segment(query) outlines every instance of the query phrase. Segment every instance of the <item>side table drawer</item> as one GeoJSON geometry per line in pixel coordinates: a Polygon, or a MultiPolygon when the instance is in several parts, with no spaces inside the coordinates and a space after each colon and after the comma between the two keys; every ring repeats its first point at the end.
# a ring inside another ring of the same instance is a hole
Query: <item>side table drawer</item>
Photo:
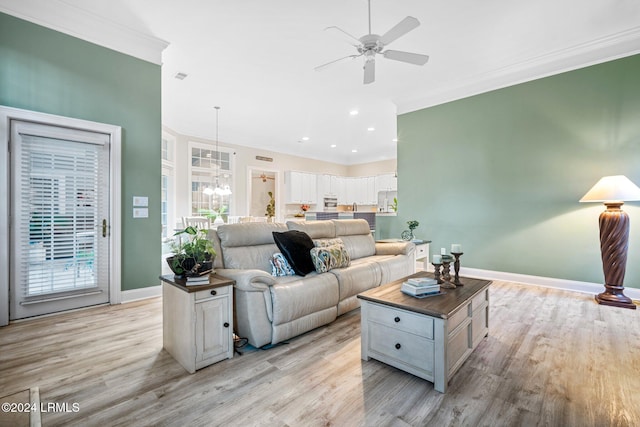
{"type": "Polygon", "coordinates": [[[220,296],[225,295],[229,295],[230,286],[224,286],[213,289],[199,291],[195,292],[195,301],[200,301],[206,299],[220,296]]]}
{"type": "Polygon", "coordinates": [[[389,327],[378,324],[370,324],[369,331],[369,343],[371,352],[374,353],[373,357],[376,358],[375,353],[386,356],[383,361],[391,365],[395,361],[415,367],[423,371],[433,374],[434,360],[434,342],[423,337],[421,337],[389,327]]]}
{"type": "MultiPolygon", "coordinates": [[[[404,331],[433,340],[433,319],[428,317],[411,313],[407,311],[375,304],[370,304],[369,313],[369,320],[376,322],[385,326],[404,331]]],[[[377,325],[371,325],[376,329],[377,325]]]]}
{"type": "Polygon", "coordinates": [[[416,244],[415,251],[416,259],[419,260],[428,256],[429,248],[429,244],[416,244]]]}
{"type": "Polygon", "coordinates": [[[486,289],[481,292],[475,296],[473,297],[471,305],[472,305],[472,310],[475,311],[479,308],[483,306],[485,302],[488,302],[489,298],[488,293],[488,289],[486,289]]]}

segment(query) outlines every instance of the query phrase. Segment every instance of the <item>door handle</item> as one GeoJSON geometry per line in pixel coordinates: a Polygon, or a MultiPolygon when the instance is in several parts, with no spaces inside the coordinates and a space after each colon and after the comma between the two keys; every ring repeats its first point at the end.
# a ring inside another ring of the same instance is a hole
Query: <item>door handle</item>
{"type": "Polygon", "coordinates": [[[106,237],[107,233],[107,223],[106,219],[103,219],[102,222],[102,237],[106,237]]]}

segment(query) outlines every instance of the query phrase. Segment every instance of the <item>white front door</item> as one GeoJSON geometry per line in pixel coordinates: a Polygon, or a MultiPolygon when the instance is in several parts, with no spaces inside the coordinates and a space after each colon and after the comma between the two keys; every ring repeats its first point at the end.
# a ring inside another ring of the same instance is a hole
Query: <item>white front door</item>
{"type": "Polygon", "coordinates": [[[10,189],[10,248],[9,261],[10,319],[12,320],[109,302],[109,245],[111,220],[109,216],[110,184],[110,139],[108,134],[13,120],[11,127],[10,162],[11,166],[10,189]]]}

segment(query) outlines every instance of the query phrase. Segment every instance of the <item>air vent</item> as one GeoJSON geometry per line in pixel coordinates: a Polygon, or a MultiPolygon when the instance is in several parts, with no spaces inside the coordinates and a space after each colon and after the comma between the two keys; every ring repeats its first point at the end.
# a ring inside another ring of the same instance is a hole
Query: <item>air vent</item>
{"type": "Polygon", "coordinates": [[[186,73],[178,72],[174,77],[179,80],[184,80],[188,75],[186,73]]]}

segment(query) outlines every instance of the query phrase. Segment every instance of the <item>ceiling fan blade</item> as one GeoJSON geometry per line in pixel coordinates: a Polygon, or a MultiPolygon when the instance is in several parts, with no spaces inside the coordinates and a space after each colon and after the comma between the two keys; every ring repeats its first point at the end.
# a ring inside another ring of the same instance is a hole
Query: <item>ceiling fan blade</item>
{"type": "Polygon", "coordinates": [[[338,62],[342,61],[346,59],[353,59],[362,56],[362,54],[356,54],[352,55],[349,55],[329,62],[318,66],[313,69],[316,71],[321,71],[330,66],[338,62]]]}
{"type": "Polygon", "coordinates": [[[369,84],[375,81],[375,60],[372,59],[370,60],[365,61],[364,70],[364,79],[363,83],[365,84],[369,84]]]}
{"type": "Polygon", "coordinates": [[[429,56],[427,55],[413,53],[394,50],[387,50],[382,53],[385,58],[400,61],[417,65],[423,65],[427,63],[429,56]]]}
{"type": "Polygon", "coordinates": [[[356,47],[360,46],[361,44],[360,40],[356,37],[342,29],[336,26],[331,26],[324,29],[340,39],[356,47]]]}
{"type": "Polygon", "coordinates": [[[414,29],[420,25],[420,22],[415,17],[407,16],[395,26],[388,31],[381,37],[380,41],[386,46],[400,37],[414,29]]]}

